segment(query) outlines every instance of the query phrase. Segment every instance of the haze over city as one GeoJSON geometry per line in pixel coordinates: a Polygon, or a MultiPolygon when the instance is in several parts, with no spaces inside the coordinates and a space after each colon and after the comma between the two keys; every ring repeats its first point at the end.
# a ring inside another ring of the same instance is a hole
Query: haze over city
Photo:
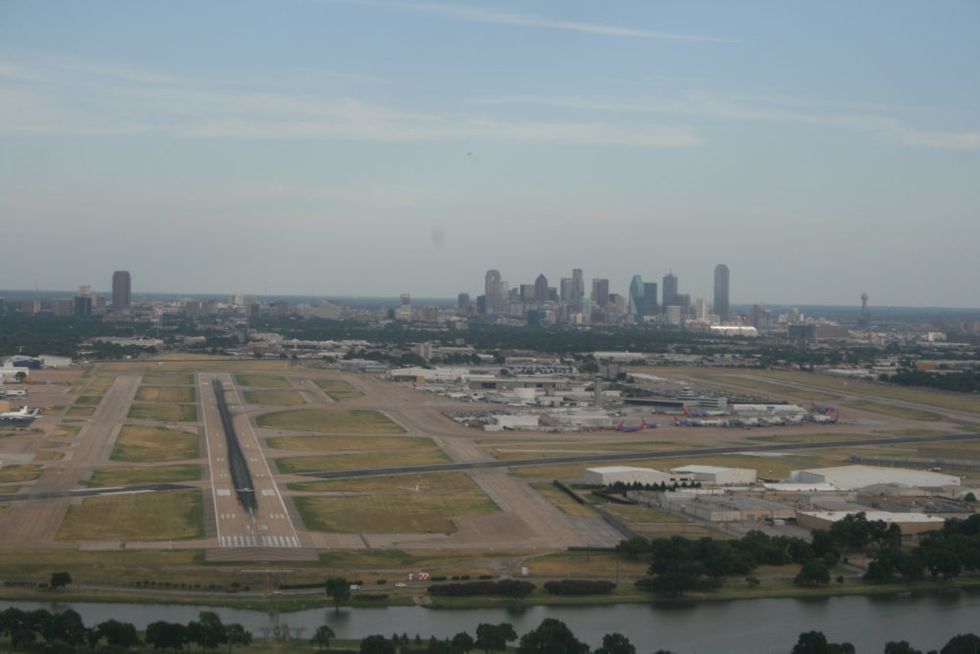
{"type": "Polygon", "coordinates": [[[980,289],[962,282],[976,276],[980,164],[979,6],[973,2],[781,5],[768,3],[436,3],[327,1],[289,3],[4,3],[0,8],[0,215],[6,247],[2,288],[72,289],[81,283],[104,289],[113,269],[132,269],[136,291],[447,297],[480,290],[488,268],[529,283],[542,271],[555,282],[577,267],[623,294],[635,273],[655,281],[671,270],[693,295],[710,295],[714,265],[729,264],[732,303],[856,304],[864,291],[879,305],[980,307],[980,289]]]}

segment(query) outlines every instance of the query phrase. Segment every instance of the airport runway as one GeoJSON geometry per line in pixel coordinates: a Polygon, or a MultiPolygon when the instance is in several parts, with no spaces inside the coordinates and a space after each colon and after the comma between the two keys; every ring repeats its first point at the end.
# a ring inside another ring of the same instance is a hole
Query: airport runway
{"type": "Polygon", "coordinates": [[[651,452],[599,453],[561,457],[518,460],[497,460],[399,467],[393,468],[314,472],[301,473],[301,475],[326,479],[369,477],[396,474],[411,474],[503,468],[626,461],[688,457],[697,457],[760,452],[776,452],[876,445],[885,446],[892,445],[972,440],[980,439],[980,433],[960,433],[947,435],[857,439],[811,443],[777,443],[762,445],[749,444],[718,447],[683,449],[651,452]]]}
{"type": "Polygon", "coordinates": [[[301,542],[262,451],[248,417],[243,410],[243,402],[231,375],[212,375],[200,374],[198,378],[198,391],[208,455],[218,547],[223,548],[300,548],[301,542]],[[251,473],[258,507],[254,515],[245,509],[238,501],[231,479],[227,457],[227,444],[211,383],[216,376],[224,385],[227,404],[231,412],[240,443],[251,473]]]}

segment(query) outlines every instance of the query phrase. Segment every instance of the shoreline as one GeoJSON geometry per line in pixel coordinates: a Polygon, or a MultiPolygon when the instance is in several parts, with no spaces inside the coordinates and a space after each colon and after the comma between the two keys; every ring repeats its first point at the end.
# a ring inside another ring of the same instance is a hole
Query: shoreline
{"type": "MultiPolygon", "coordinates": [[[[712,593],[695,593],[671,598],[636,592],[595,596],[569,597],[544,594],[521,599],[478,597],[450,598],[425,596],[426,602],[416,602],[413,595],[396,595],[383,601],[349,601],[341,608],[354,609],[372,609],[417,607],[430,610],[471,610],[504,608],[510,610],[556,606],[594,607],[624,604],[644,604],[667,607],[721,602],[771,599],[786,599],[801,600],[860,595],[873,596],[911,594],[939,594],[980,589],[980,577],[968,577],[944,581],[923,581],[914,583],[858,584],[843,586],[832,584],[822,588],[794,588],[751,590],[747,589],[733,589],[712,593]]],[[[239,594],[203,594],[196,596],[162,593],[130,592],[124,589],[86,590],[61,589],[56,591],[0,587],[0,602],[33,602],[49,604],[81,603],[217,607],[242,610],[289,613],[310,610],[332,608],[332,604],[325,596],[305,594],[266,596],[239,594]]]]}

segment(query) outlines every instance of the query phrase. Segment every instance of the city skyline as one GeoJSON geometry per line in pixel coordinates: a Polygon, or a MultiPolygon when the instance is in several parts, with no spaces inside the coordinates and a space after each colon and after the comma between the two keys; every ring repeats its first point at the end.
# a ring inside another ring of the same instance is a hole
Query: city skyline
{"type": "Polygon", "coordinates": [[[45,244],[9,251],[2,285],[14,288],[66,288],[102,278],[104,265],[139,271],[139,288],[149,291],[387,296],[409,288],[417,295],[453,297],[463,281],[496,266],[518,280],[580,264],[624,290],[636,270],[672,269],[707,298],[712,287],[711,268],[720,260],[738,271],[740,302],[850,304],[864,291],[882,305],[980,307],[980,288],[949,282],[972,277],[979,238],[980,96],[971,63],[980,59],[977,3],[950,1],[942,12],[922,3],[894,2],[884,31],[878,7],[830,5],[591,3],[582,2],[426,4],[397,1],[269,4],[248,0],[232,5],[109,3],[5,3],[0,9],[0,206],[5,242],[45,244]]]}

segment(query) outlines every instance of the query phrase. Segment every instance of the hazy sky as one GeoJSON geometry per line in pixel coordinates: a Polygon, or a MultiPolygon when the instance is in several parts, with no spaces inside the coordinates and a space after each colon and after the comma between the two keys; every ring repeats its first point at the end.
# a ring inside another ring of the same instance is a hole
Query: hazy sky
{"type": "Polygon", "coordinates": [[[497,267],[511,284],[530,283],[543,271],[554,285],[575,266],[624,292],[634,272],[655,281],[672,268],[683,292],[710,298],[713,265],[729,264],[733,302],[856,304],[862,290],[878,305],[980,306],[980,3],[935,1],[701,2],[543,0],[534,2],[293,1],[177,2],[49,2],[0,0],[0,288],[109,288],[112,270],[131,269],[135,291],[447,296],[481,292],[485,269],[497,267]]]}

